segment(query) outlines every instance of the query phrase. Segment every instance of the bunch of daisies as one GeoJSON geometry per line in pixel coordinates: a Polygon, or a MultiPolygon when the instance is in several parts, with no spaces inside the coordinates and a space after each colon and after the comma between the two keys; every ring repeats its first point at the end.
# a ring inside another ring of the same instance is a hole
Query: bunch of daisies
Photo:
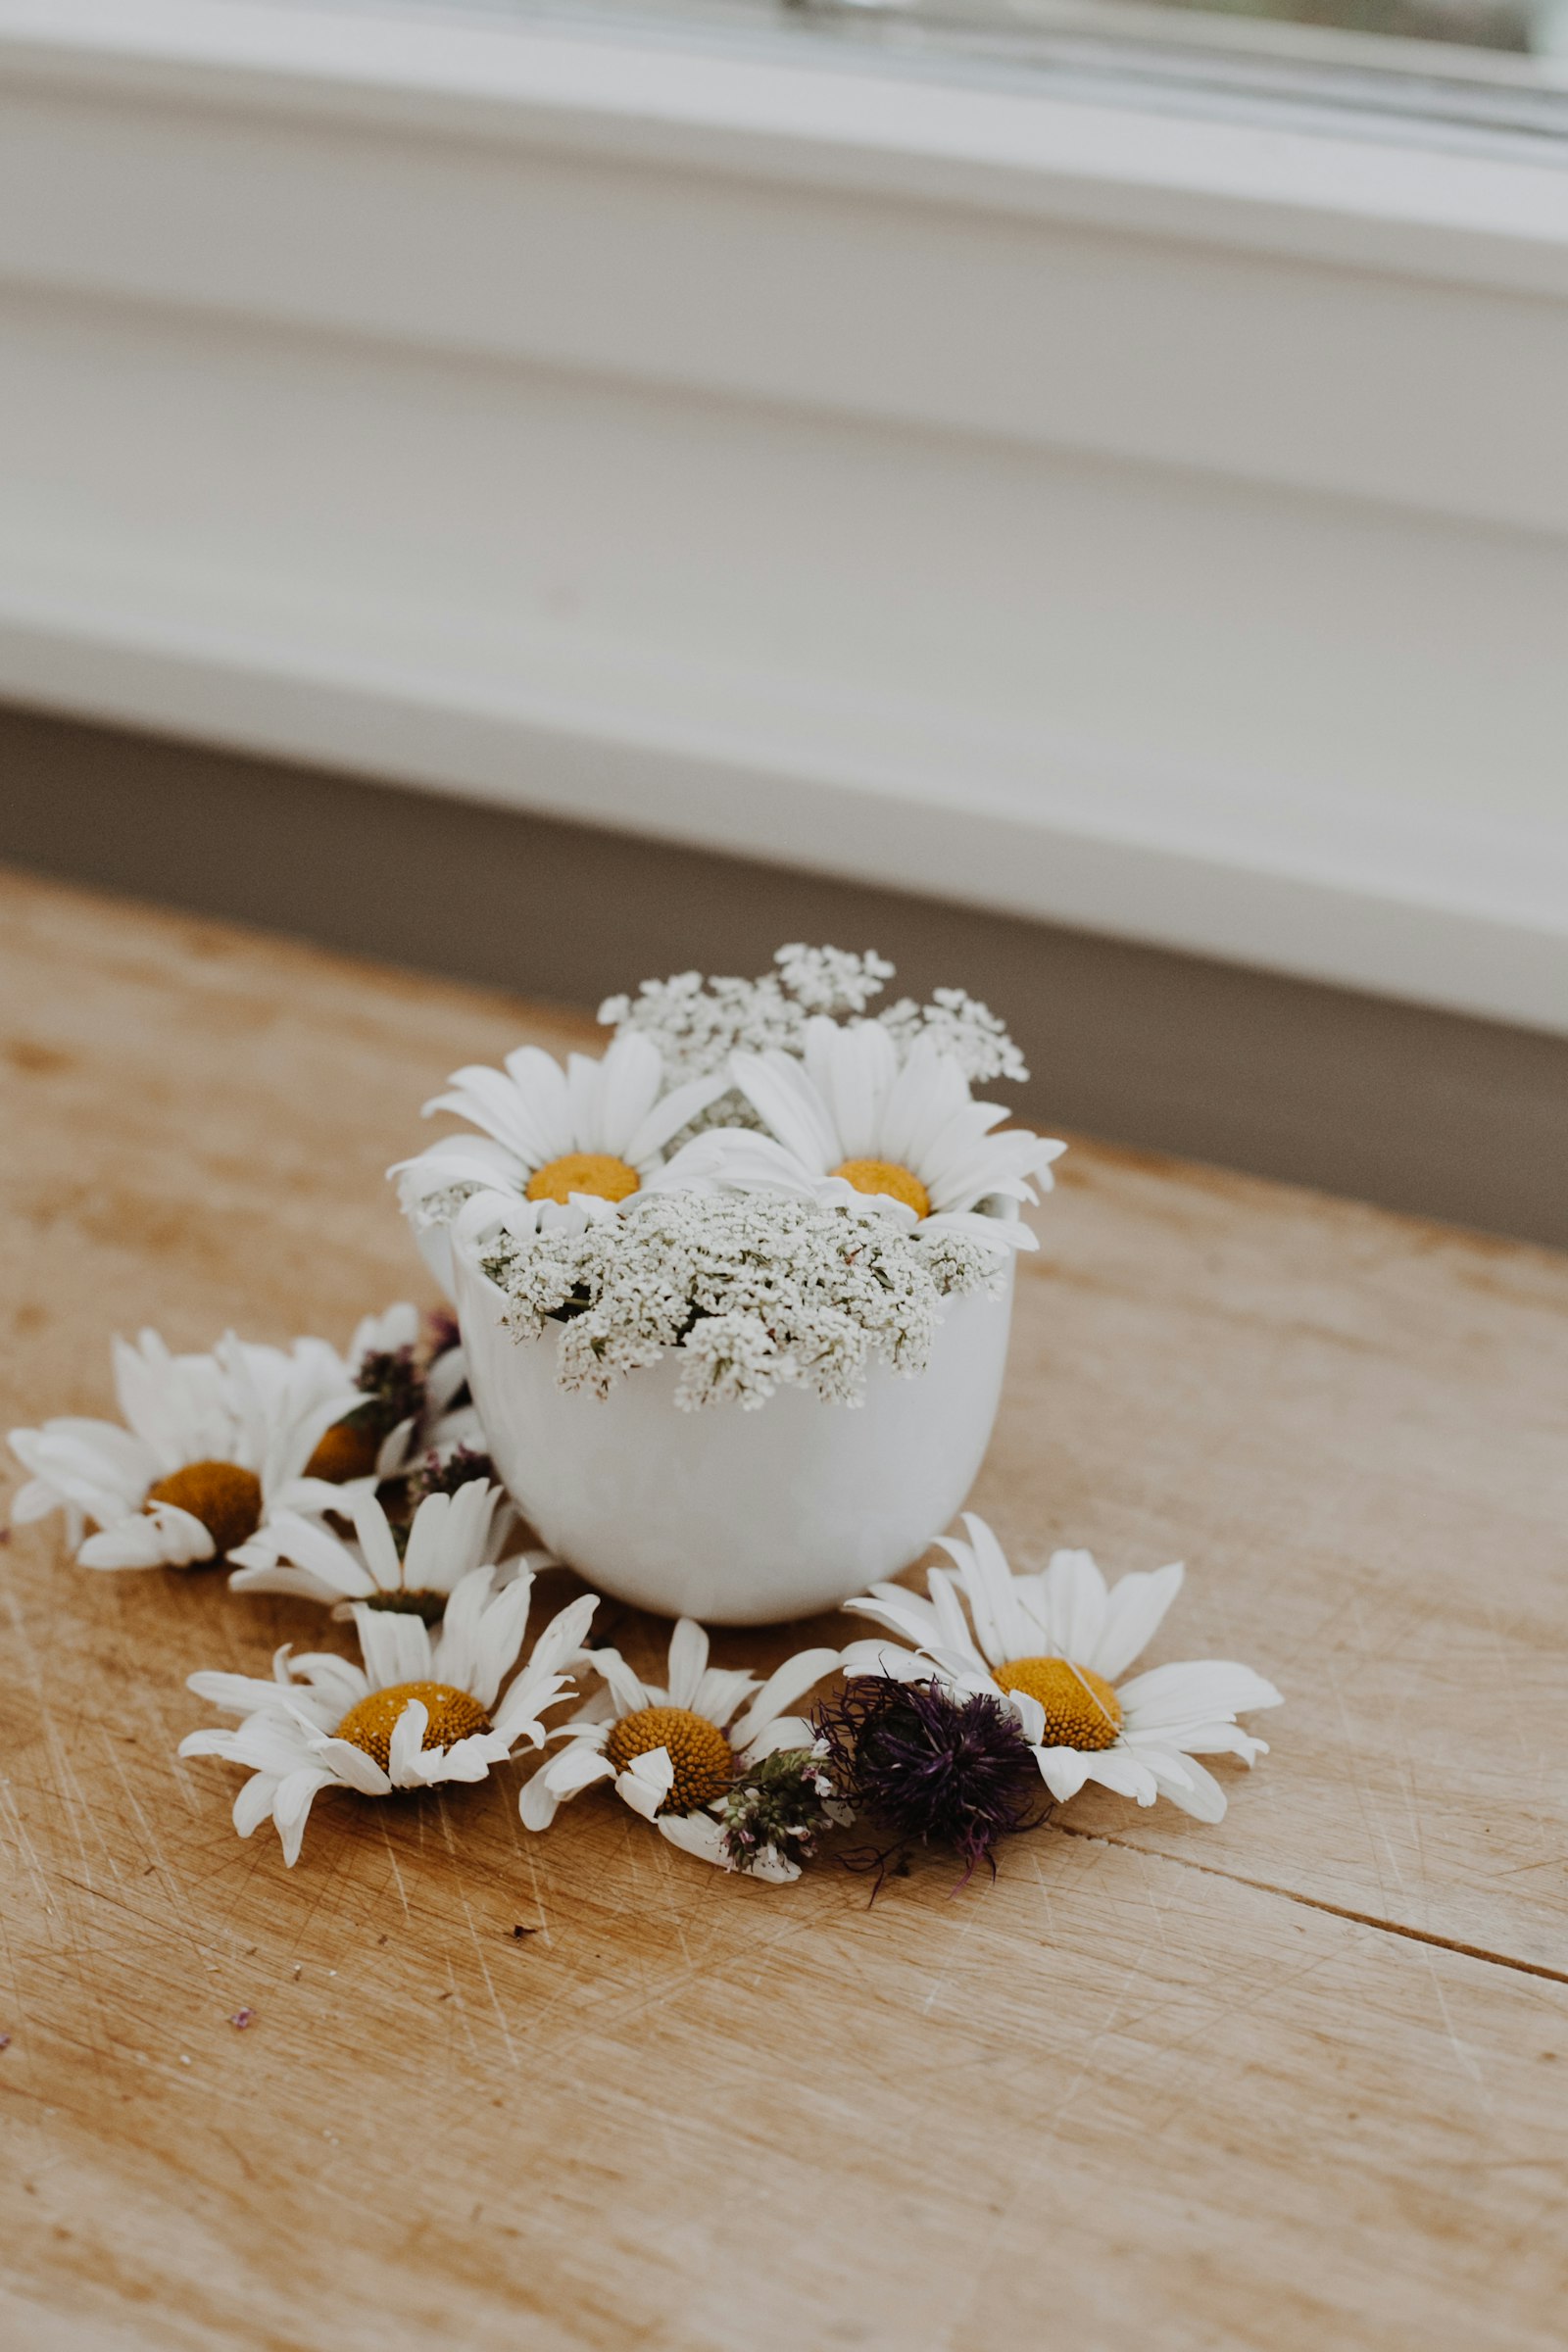
{"type": "Polygon", "coordinates": [[[1000,1292],[1009,1252],[1037,1246],[1018,1206],[1037,1201],[1062,1145],[1009,1124],[1006,1105],[974,1099],[976,1082],[1027,1076],[1017,1049],[990,1008],[955,989],[866,1014],[893,968],[880,956],[794,946],[779,951],[774,971],[752,982],[680,974],[601,1008],[616,1035],[601,1059],[574,1054],[564,1066],[537,1048],[519,1048],[500,1069],[466,1066],[425,1107],[468,1122],[390,1171],[428,1264],[451,1292],[453,1247],[471,1249],[508,1302],[508,1322],[519,1340],[536,1340],[556,1325],[561,1385],[604,1394],[611,1382],[678,1350],[684,1358],[675,1400],[686,1409],[728,1401],[758,1407],[782,1384],[803,1383],[830,1401],[858,1402],[873,1360],[911,1376],[924,1368],[944,1301],[982,1288],[1000,1292]]]}
{"type": "Polygon", "coordinates": [[[1218,1821],[1227,1800],[1200,1756],[1229,1755],[1249,1764],[1265,1748],[1236,1718],[1279,1702],[1272,1685],[1228,1660],[1169,1664],[1127,1678],[1182,1586],[1179,1565],[1106,1584],[1087,1552],[1057,1551],[1041,1574],[1013,1574],[986,1523],[971,1515],[920,1594],[889,1583],[846,1605],[882,1629],[875,1638],[803,1649],[767,1675],[711,1665],[708,1632],[688,1619],[675,1625],[662,1681],[646,1680],[613,1646],[587,1646],[598,1596],[582,1592],[526,1643],[534,1584],[551,1555],[507,1549],[517,1523],[477,1447],[451,1345],[416,1348],[412,1308],[365,1322],[329,1385],[324,1342],[269,1351],[228,1338],[208,1355],[173,1356],[152,1333],[114,1352],[122,1422],[57,1420],[11,1437],[30,1479],[16,1498],[18,1520],[63,1510],[77,1558],[90,1567],[194,1567],[226,1559],[234,1591],[283,1592],[352,1624],[358,1655],[279,1648],[270,1678],[198,1671],[188,1687],[235,1724],[189,1734],[181,1757],[217,1756],[247,1771],[232,1816],[242,1838],[271,1819],[288,1865],[297,1861],[315,1797],[325,1790],[377,1798],[483,1779],[521,1750],[545,1751],[517,1799],[527,1829],[547,1831],[564,1803],[603,1784],[671,1845],[722,1869],[778,1884],[798,1878],[832,1829],[859,1825],[843,1858],[884,1874],[918,1847],[955,1853],[966,1876],[1092,1781],[1145,1806],[1163,1794],[1200,1820],[1218,1821]],[[350,1444],[369,1401],[377,1409],[375,1465],[349,1477],[350,1444]]]}
{"type": "MultiPolygon", "coordinates": [[[[598,1597],[583,1592],[527,1642],[533,1587],[550,1554],[529,1550],[486,1451],[454,1325],[401,1303],[361,1323],[344,1353],[318,1338],[269,1348],[226,1335],[204,1354],[173,1354],[154,1332],[113,1348],[120,1421],[60,1418],[11,1436],[28,1477],[14,1505],[19,1521],[61,1510],[77,1560],[100,1570],[225,1564],[235,1592],[285,1594],[352,1626],[359,1655],[279,1649],[269,1677],[198,1672],[189,1687],[236,1724],[191,1734],[180,1750],[246,1768],[233,1818],[243,1837],[270,1818],[293,1864],[317,1794],[336,1788],[372,1798],[485,1778],[524,1748],[542,1752],[517,1800],[524,1825],[543,1833],[566,1801],[603,1783],[670,1844],[725,1869],[779,1883],[797,1878],[832,1829],[861,1824],[856,1854],[882,1873],[915,1846],[951,1850],[967,1874],[1092,1781],[1145,1805],[1161,1793],[1200,1819],[1218,1820],[1226,1800],[1200,1756],[1262,1752],[1236,1718],[1279,1695],[1248,1668],[1209,1660],[1122,1679],[1177,1593],[1179,1567],[1106,1586],[1087,1553],[1057,1552],[1042,1574],[1015,1576],[977,1518],[919,1594],[883,1585],[848,1605],[881,1629],[876,1639],[804,1649],[766,1676],[710,1665],[708,1634],[689,1620],[675,1626],[662,1682],[647,1682],[613,1646],[588,1646],[598,1597]]],[[[1017,1050],[990,1009],[954,989],[867,1015],[893,967],[876,956],[792,946],[755,982],[678,975],[602,1008],[616,1034],[602,1059],[520,1049],[499,1069],[467,1066],[426,1106],[468,1123],[391,1171],[427,1263],[446,1278],[454,1246],[477,1250],[519,1343],[555,1333],[561,1381],[595,1393],[672,1352],[681,1358],[678,1403],[759,1405],[788,1381],[853,1404],[872,1361],[918,1372],[946,1299],[1003,1282],[1010,1250],[1036,1246],[1017,1204],[1035,1201],[1062,1146],[1013,1126],[972,1085],[1026,1075],[1017,1050]]]]}

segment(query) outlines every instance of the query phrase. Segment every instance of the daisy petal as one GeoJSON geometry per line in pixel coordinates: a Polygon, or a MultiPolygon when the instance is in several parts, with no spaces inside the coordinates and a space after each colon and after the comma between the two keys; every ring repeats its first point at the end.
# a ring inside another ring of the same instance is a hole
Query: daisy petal
{"type": "Polygon", "coordinates": [[[694,1620],[683,1617],[676,1624],[671,1637],[668,1655],[668,1685],[670,1700],[675,1706],[691,1708],[708,1665],[710,1646],[708,1633],[694,1620]]]}
{"type": "Polygon", "coordinates": [[[616,1777],[616,1790],[631,1808],[651,1822],[674,1786],[674,1767],[666,1749],[661,1746],[635,1757],[616,1777]]]}
{"type": "Polygon", "coordinates": [[[1175,1562],[1153,1572],[1126,1574],[1109,1590],[1098,1642],[1091,1650],[1072,1652],[1083,1664],[1115,1683],[1152,1638],[1183,1586],[1184,1567],[1175,1562]]]}
{"type": "Polygon", "coordinates": [[[1091,1553],[1080,1549],[1061,1549],[1053,1554],[1041,1583],[1046,1603],[1051,1653],[1066,1658],[1086,1661],[1098,1651],[1105,1623],[1107,1600],[1105,1582],[1091,1553]]]}
{"type": "Polygon", "coordinates": [[[387,1777],[395,1787],[411,1787],[421,1777],[414,1768],[422,1751],[429,1719],[427,1707],[420,1701],[411,1699],[405,1703],[392,1730],[389,1745],[387,1777]]]}
{"type": "Polygon", "coordinates": [[[300,1768],[282,1781],[275,1791],[272,1808],[273,1819],[279,1835],[285,1864],[292,1869],[298,1859],[309,1815],[316,1794],[323,1788],[331,1785],[333,1774],[317,1768],[300,1768]]]}
{"type": "Polygon", "coordinates": [[[1283,1699],[1275,1687],[1241,1663],[1222,1660],[1172,1662],[1149,1671],[1121,1687],[1118,1691],[1127,1730],[1155,1731],[1184,1722],[1205,1723],[1238,1713],[1281,1704],[1283,1699]]]}
{"type": "Polygon", "coordinates": [[[840,1652],[824,1646],[801,1651],[776,1669],[733,1727],[730,1740],[736,1747],[746,1747],[781,1714],[789,1710],[802,1695],[838,1667],[840,1652]]]}
{"type": "Polygon", "coordinates": [[[705,1812],[686,1815],[662,1815],[656,1821],[656,1827],[667,1841],[699,1859],[721,1868],[726,1867],[720,1825],[711,1815],[705,1812]]]}
{"type": "Polygon", "coordinates": [[[1066,1747],[1039,1747],[1035,1751],[1042,1775],[1053,1797],[1059,1803],[1065,1803],[1078,1793],[1089,1776],[1093,1758],[1084,1752],[1066,1747]]]}

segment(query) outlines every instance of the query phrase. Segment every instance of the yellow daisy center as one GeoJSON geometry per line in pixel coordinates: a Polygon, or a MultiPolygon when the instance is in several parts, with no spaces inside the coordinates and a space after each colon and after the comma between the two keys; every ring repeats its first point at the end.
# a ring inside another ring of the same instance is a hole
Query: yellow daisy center
{"type": "Polygon", "coordinates": [[[901,1164],[875,1158],[851,1158],[839,1165],[830,1172],[865,1195],[888,1195],[912,1209],[918,1219],[924,1219],[932,1211],[927,1188],[912,1171],[901,1164]]]}
{"type": "Polygon", "coordinates": [[[570,1152],[546,1163],[532,1174],[525,1188],[525,1197],[532,1201],[550,1200],[564,1205],[572,1193],[585,1194],[616,1203],[641,1189],[638,1172],[622,1159],[608,1153],[570,1152]]]}
{"type": "Polygon", "coordinates": [[[415,1681],[374,1690],[352,1707],[337,1725],[335,1736],[359,1747],[386,1771],[392,1733],[407,1704],[417,1700],[425,1706],[428,1718],[421,1745],[423,1749],[448,1748],[462,1739],[493,1729],[487,1711],[468,1693],[451,1686],[430,1681],[415,1681]]]}
{"type": "Polygon", "coordinates": [[[672,1706],[651,1706],[624,1716],[612,1727],[604,1752],[619,1773],[637,1757],[663,1746],[675,1771],[671,1791],[659,1810],[662,1813],[687,1814],[709,1804],[728,1788],[734,1776],[734,1759],[727,1740],[717,1727],[690,1709],[672,1706]]]}
{"type": "Polygon", "coordinates": [[[1038,1700],[1046,1714],[1043,1745],[1067,1747],[1091,1753],[1114,1746],[1122,1725],[1122,1709],[1112,1686],[1099,1673],[1062,1658],[1027,1657],[1007,1662],[995,1670],[995,1681],[1004,1692],[1020,1691],[1038,1700]]]}
{"type": "Polygon", "coordinates": [[[340,1421],[328,1429],[318,1442],[306,1465],[305,1475],[332,1483],[343,1483],[370,1475],[375,1467],[380,1445],[372,1425],[352,1420],[340,1421]]]}
{"type": "Polygon", "coordinates": [[[179,1508],[199,1520],[213,1538],[216,1555],[220,1557],[247,1541],[260,1525],[263,1506],[262,1483],[253,1471],[221,1460],[200,1460],[155,1483],[148,1491],[143,1507],[162,1502],[179,1508]]]}

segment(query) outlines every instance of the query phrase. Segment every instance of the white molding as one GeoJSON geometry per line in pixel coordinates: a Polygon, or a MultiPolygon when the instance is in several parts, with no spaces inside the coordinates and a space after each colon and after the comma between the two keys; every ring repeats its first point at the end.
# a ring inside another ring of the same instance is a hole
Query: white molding
{"type": "Polygon", "coordinates": [[[0,691],[27,700],[942,894],[1540,1025],[1568,1030],[1568,763],[1561,721],[1568,579],[1568,173],[1520,163],[1076,106],[1037,95],[644,44],[206,0],[0,0],[0,691]]]}

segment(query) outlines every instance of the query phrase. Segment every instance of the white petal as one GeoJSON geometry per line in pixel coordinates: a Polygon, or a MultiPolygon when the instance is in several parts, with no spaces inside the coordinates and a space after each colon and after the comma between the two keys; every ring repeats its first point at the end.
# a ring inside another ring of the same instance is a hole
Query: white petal
{"type": "Polygon", "coordinates": [[[848,1678],[882,1678],[910,1682],[929,1680],[931,1676],[931,1662],[919,1653],[883,1640],[867,1640],[849,1644],[841,1654],[842,1669],[848,1678]]]}
{"type": "Polygon", "coordinates": [[[594,1072],[592,1126],[580,1125],[581,1149],[611,1154],[629,1162],[631,1141],[657,1102],[662,1082],[662,1055],[648,1036],[633,1031],[613,1041],[601,1060],[571,1054],[567,1069],[574,1080],[582,1063],[594,1072]]]}
{"type": "Polygon", "coordinates": [[[393,1728],[389,1742],[387,1777],[395,1787],[405,1788],[416,1785],[421,1776],[414,1768],[422,1751],[429,1719],[427,1709],[421,1701],[411,1699],[405,1703],[393,1728]]]}
{"type": "Polygon", "coordinates": [[[695,1620],[683,1617],[676,1624],[671,1637],[668,1655],[668,1685],[671,1704],[688,1709],[692,1707],[708,1664],[710,1645],[708,1634],[695,1620]]]}
{"type": "Polygon", "coordinates": [[[877,1584],[869,1593],[852,1598],[842,1605],[847,1612],[870,1617],[918,1648],[943,1638],[944,1622],[931,1602],[900,1587],[889,1584],[877,1584]]]}
{"type": "Polygon", "coordinates": [[[602,1677],[612,1691],[618,1711],[623,1715],[642,1711],[652,1703],[649,1690],[614,1647],[607,1646],[585,1652],[582,1664],[602,1677]]]}
{"type": "Polygon", "coordinates": [[[840,1651],[825,1646],[807,1649],[786,1660],[763,1685],[743,1715],[735,1722],[730,1736],[733,1746],[747,1747],[780,1715],[793,1707],[800,1696],[839,1667],[840,1651]]]}
{"type": "Polygon", "coordinates": [[[988,1524],[976,1514],[967,1512],[962,1515],[971,1543],[966,1560],[952,1544],[944,1544],[957,1561],[974,1621],[980,1649],[992,1666],[1027,1653],[1022,1644],[1026,1640],[1010,1569],[1001,1545],[988,1524]]]}
{"type": "Polygon", "coordinates": [[[1209,1824],[1220,1822],[1227,1809],[1227,1799],[1218,1783],[1195,1758],[1152,1749],[1139,1750],[1143,1761],[1152,1770],[1162,1792],[1181,1809],[1193,1817],[1209,1824]]]}
{"type": "Polygon", "coordinates": [[[271,1815],[279,1783],[274,1777],[258,1772],[244,1786],[234,1799],[232,1810],[233,1825],[240,1838],[248,1838],[262,1823],[271,1815]]]}
{"type": "Polygon", "coordinates": [[[363,1794],[370,1796],[385,1796],[394,1785],[394,1777],[383,1771],[374,1758],[351,1741],[331,1738],[320,1741],[315,1751],[315,1760],[331,1770],[333,1777],[363,1794]]]}
{"type": "Polygon", "coordinates": [[[674,1786],[674,1766],[666,1750],[662,1746],[635,1757],[616,1777],[616,1790],[632,1809],[652,1822],[674,1786]]]}
{"type": "Polygon", "coordinates": [[[1042,1775],[1054,1798],[1058,1802],[1065,1803],[1078,1793],[1088,1777],[1092,1758],[1081,1751],[1066,1747],[1054,1746],[1037,1748],[1036,1753],[1042,1775]]]}
{"type": "Polygon", "coordinates": [[[1108,1749],[1091,1753],[1086,1758],[1087,1778],[1145,1806],[1152,1804],[1158,1791],[1158,1784],[1147,1758],[1130,1748],[1118,1744],[1108,1749]]]}
{"type": "Polygon", "coordinates": [[[421,1620],[413,1614],[378,1610],[359,1602],[352,1611],[370,1687],[378,1689],[413,1681],[437,1679],[428,1633],[421,1620]]]}
{"type": "Polygon", "coordinates": [[[662,1815],[655,1825],[668,1842],[704,1861],[722,1868],[727,1866],[722,1848],[721,1826],[707,1812],[686,1815],[662,1815]]]}
{"type": "Polygon", "coordinates": [[[1283,1703],[1276,1688],[1243,1664],[1223,1660],[1172,1662],[1151,1670],[1121,1687],[1118,1692],[1128,1730],[1156,1731],[1188,1722],[1200,1725],[1238,1713],[1283,1703]]]}
{"type": "MultiPolygon", "coordinates": [[[[353,1507],[353,1520],[366,1566],[376,1587],[384,1592],[402,1590],[404,1577],[396,1545],[385,1510],[371,1492],[364,1495],[353,1507]]],[[[445,1495],[427,1498],[445,1502],[445,1495]]]]}
{"type": "Polygon", "coordinates": [[[824,1175],[849,1155],[842,1146],[827,1103],[799,1061],[782,1052],[771,1051],[763,1054],[737,1053],[732,1058],[733,1079],[777,1139],[814,1175],[824,1175]]]}
{"type": "Polygon", "coordinates": [[[729,1070],[722,1069],[709,1076],[683,1082],[655,1102],[628,1139],[622,1156],[641,1173],[645,1171],[673,1136],[730,1088],[729,1070]]]}
{"type": "Polygon", "coordinates": [[[316,1768],[301,1768],[282,1782],[276,1790],[272,1810],[286,1865],[292,1868],[298,1859],[304,1833],[315,1795],[331,1782],[332,1774],[316,1768]]]}
{"type": "Polygon", "coordinates": [[[1115,1683],[1151,1641],[1182,1587],[1185,1572],[1181,1563],[1173,1563],[1152,1572],[1123,1575],[1108,1592],[1099,1640],[1091,1650],[1072,1653],[1083,1664],[1115,1683]]]}
{"type": "Polygon", "coordinates": [[[1099,1648],[1103,1632],[1107,1608],[1105,1582],[1091,1553],[1080,1549],[1061,1549],[1053,1554],[1041,1583],[1047,1609],[1051,1653],[1082,1664],[1099,1648]]]}

